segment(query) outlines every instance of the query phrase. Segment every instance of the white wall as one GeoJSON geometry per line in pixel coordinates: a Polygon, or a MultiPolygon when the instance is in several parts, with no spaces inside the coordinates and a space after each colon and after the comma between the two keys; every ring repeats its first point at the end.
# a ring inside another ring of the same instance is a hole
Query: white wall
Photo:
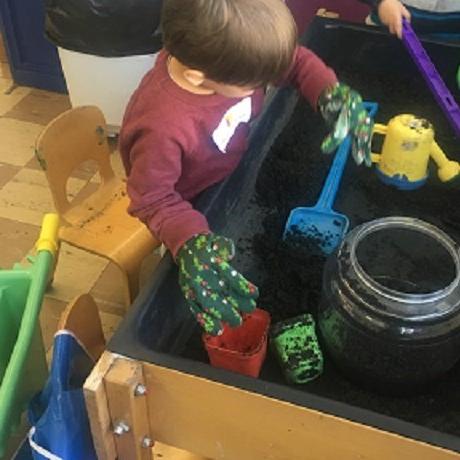
{"type": "Polygon", "coordinates": [[[102,110],[105,116],[110,133],[114,134],[118,131],[121,124],[125,108],[132,94],[145,74],[154,64],[157,54],[124,57],[120,58],[106,58],[70,51],[59,47],[59,54],[68,89],[72,107],[87,105],[96,105],[102,110]]]}

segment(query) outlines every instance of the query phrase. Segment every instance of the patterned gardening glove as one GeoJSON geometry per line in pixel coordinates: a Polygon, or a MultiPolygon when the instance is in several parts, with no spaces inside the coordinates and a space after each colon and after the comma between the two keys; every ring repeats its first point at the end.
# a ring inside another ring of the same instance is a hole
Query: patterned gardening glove
{"type": "Polygon", "coordinates": [[[367,166],[371,166],[371,146],[373,125],[373,121],[363,105],[362,100],[359,94],[343,83],[338,83],[323,92],[319,99],[318,104],[320,110],[327,124],[333,128],[332,132],[325,138],[321,146],[322,153],[332,153],[345,138],[349,133],[352,137],[352,154],[355,161],[359,166],[363,161],[367,166]]]}
{"type": "Polygon", "coordinates": [[[213,335],[221,335],[223,327],[222,323],[226,323],[233,328],[242,324],[241,313],[249,313],[255,309],[258,292],[258,288],[248,281],[228,263],[234,256],[234,242],[227,238],[213,234],[200,234],[187,241],[178,253],[177,260],[179,267],[179,282],[181,289],[192,312],[206,333],[213,335]]]}

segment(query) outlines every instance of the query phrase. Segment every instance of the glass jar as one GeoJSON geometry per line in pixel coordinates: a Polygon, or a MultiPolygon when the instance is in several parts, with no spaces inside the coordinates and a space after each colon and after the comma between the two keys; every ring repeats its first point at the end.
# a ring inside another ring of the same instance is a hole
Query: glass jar
{"type": "Polygon", "coordinates": [[[318,317],[319,327],[324,347],[336,364],[354,380],[371,385],[376,389],[397,391],[425,384],[442,376],[456,364],[460,356],[460,261],[458,244],[437,227],[417,219],[402,217],[389,217],[372,221],[355,228],[346,236],[337,252],[328,259],[324,272],[322,298],[318,317]]]}

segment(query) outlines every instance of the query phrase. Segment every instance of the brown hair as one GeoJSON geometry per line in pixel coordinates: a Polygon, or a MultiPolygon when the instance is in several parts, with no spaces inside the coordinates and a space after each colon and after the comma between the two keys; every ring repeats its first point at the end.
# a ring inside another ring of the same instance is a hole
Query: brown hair
{"type": "Polygon", "coordinates": [[[183,64],[191,68],[202,71],[207,78],[222,83],[238,85],[263,85],[275,82],[287,71],[292,61],[297,39],[297,32],[294,20],[289,10],[282,0],[165,0],[163,5],[162,22],[163,40],[165,49],[183,64]]]}

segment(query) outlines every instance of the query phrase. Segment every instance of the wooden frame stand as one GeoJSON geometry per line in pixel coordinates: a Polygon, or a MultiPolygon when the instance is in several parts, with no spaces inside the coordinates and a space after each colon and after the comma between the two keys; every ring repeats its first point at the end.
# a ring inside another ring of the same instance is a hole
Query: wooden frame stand
{"type": "Polygon", "coordinates": [[[100,460],[132,460],[153,458],[150,447],[153,440],[188,450],[210,459],[235,460],[338,460],[421,460],[460,460],[458,453],[324,413],[153,364],[130,359],[105,351],[85,385],[85,395],[96,449],[100,460]]]}

